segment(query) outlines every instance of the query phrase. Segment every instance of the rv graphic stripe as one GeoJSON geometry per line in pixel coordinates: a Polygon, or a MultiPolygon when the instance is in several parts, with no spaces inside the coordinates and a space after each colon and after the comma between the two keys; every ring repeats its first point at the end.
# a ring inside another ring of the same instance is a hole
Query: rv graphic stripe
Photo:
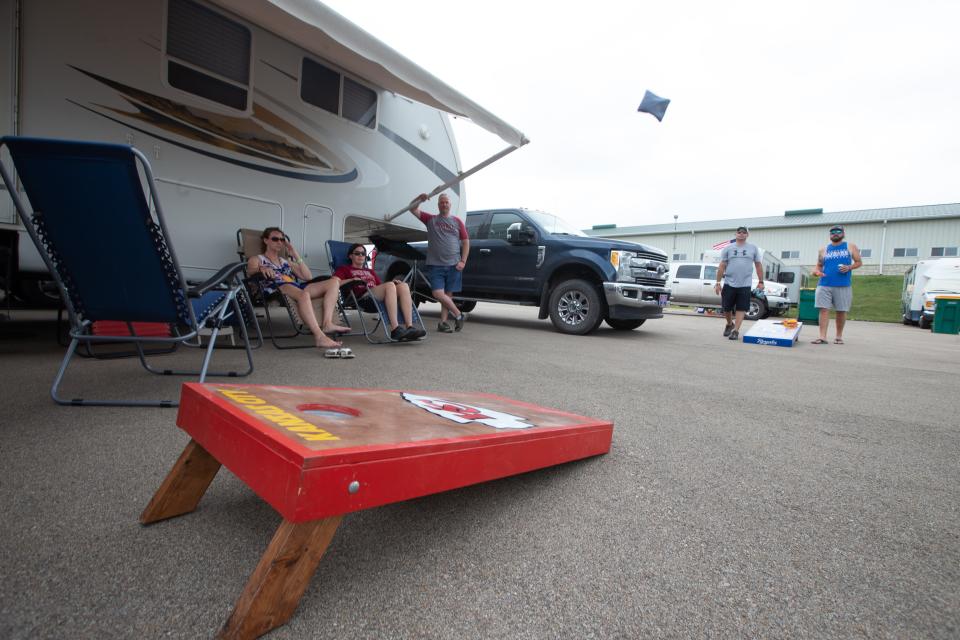
{"type": "MultiPolygon", "coordinates": [[[[377,129],[386,137],[394,142],[440,178],[445,183],[455,178],[455,174],[433,158],[402,137],[397,134],[382,124],[380,124],[377,129]]],[[[460,193],[459,182],[450,187],[459,197],[460,193]]]]}
{"type": "Polygon", "coordinates": [[[346,174],[329,176],[299,173],[257,165],[206,151],[187,145],[145,129],[133,126],[116,118],[105,115],[78,103],[69,101],[77,106],[121,125],[170,144],[202,155],[238,166],[256,171],[304,181],[328,183],[345,183],[358,179],[358,172],[355,168],[346,174]]]}

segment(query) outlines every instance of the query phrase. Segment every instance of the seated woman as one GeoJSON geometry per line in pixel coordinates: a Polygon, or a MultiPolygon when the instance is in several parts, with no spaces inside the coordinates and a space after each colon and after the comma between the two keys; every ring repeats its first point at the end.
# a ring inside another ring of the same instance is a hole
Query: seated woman
{"type": "Polygon", "coordinates": [[[248,277],[259,273],[264,279],[264,293],[270,294],[278,290],[296,302],[300,317],[313,335],[318,348],[330,349],[340,347],[341,343],[328,337],[325,333],[348,333],[351,329],[333,323],[333,314],[338,301],[340,282],[336,277],[317,282],[306,282],[312,279],[311,272],[285,234],[277,227],[267,227],[261,235],[262,253],[249,258],[247,268],[248,277]],[[314,298],[323,298],[323,325],[318,324],[313,305],[314,298]],[[280,252],[285,249],[291,261],[281,257],[280,252]]]}
{"type": "Polygon", "coordinates": [[[366,250],[364,245],[355,243],[348,249],[348,256],[351,264],[338,267],[333,275],[343,285],[353,283],[353,291],[358,299],[368,290],[376,299],[383,302],[387,312],[391,340],[408,341],[419,339],[427,334],[424,330],[413,326],[412,299],[409,286],[399,278],[383,284],[372,270],[364,266],[366,259],[366,250]],[[404,319],[404,326],[399,325],[397,312],[399,306],[404,319]]]}

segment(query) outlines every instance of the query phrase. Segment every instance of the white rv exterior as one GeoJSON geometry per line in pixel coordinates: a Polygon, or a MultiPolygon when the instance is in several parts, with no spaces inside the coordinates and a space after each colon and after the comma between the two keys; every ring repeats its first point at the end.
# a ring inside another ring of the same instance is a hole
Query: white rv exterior
{"type": "MultiPolygon", "coordinates": [[[[0,0],[2,51],[0,57],[0,124],[2,134],[129,143],[147,154],[157,178],[159,195],[181,266],[188,278],[202,278],[236,258],[236,229],[282,226],[316,274],[329,271],[324,244],[327,239],[362,239],[389,226],[395,237],[419,238],[423,227],[408,213],[387,224],[384,218],[415,196],[449,180],[462,171],[447,113],[384,88],[384,78],[397,79],[370,61],[327,37],[316,23],[328,21],[391,61],[397,58],[430,80],[430,76],[318,3],[308,0],[249,0],[238,4],[219,0],[0,0]],[[320,42],[335,62],[291,42],[320,42]],[[371,69],[371,80],[339,64],[371,69]],[[231,12],[231,5],[247,17],[231,12]]],[[[20,272],[29,276],[45,269],[27,235],[20,234],[20,272]]],[[[0,227],[21,229],[7,194],[1,194],[0,227]]],[[[454,215],[465,215],[464,184],[449,189],[454,215]]],[[[109,251],[110,238],[91,250],[109,251]]]]}
{"type": "Polygon", "coordinates": [[[940,259],[919,261],[905,273],[902,294],[902,315],[904,324],[918,324],[922,328],[931,328],[936,310],[936,297],[944,295],[960,295],[960,258],[942,258],[940,259]]]}

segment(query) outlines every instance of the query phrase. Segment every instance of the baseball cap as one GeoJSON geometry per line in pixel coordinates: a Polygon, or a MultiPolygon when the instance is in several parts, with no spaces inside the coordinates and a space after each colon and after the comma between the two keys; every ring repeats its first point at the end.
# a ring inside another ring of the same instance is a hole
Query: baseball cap
{"type": "Polygon", "coordinates": [[[735,230],[738,232],[742,231],[745,232],[749,233],[748,228],[744,226],[740,226],[735,230]]]}

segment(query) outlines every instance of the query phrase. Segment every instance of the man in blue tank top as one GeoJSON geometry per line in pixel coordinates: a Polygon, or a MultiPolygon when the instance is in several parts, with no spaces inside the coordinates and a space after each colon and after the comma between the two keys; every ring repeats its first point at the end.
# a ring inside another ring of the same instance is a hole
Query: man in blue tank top
{"type": "Polygon", "coordinates": [[[815,305],[819,310],[819,336],[812,344],[827,344],[827,335],[830,309],[834,309],[836,317],[836,329],[835,344],[843,344],[843,332],[847,315],[852,303],[852,270],[862,266],[860,252],[856,245],[845,242],[845,231],[843,226],[835,225],[829,230],[831,243],[820,250],[816,269],[813,274],[820,276],[815,295],[815,305]]]}

